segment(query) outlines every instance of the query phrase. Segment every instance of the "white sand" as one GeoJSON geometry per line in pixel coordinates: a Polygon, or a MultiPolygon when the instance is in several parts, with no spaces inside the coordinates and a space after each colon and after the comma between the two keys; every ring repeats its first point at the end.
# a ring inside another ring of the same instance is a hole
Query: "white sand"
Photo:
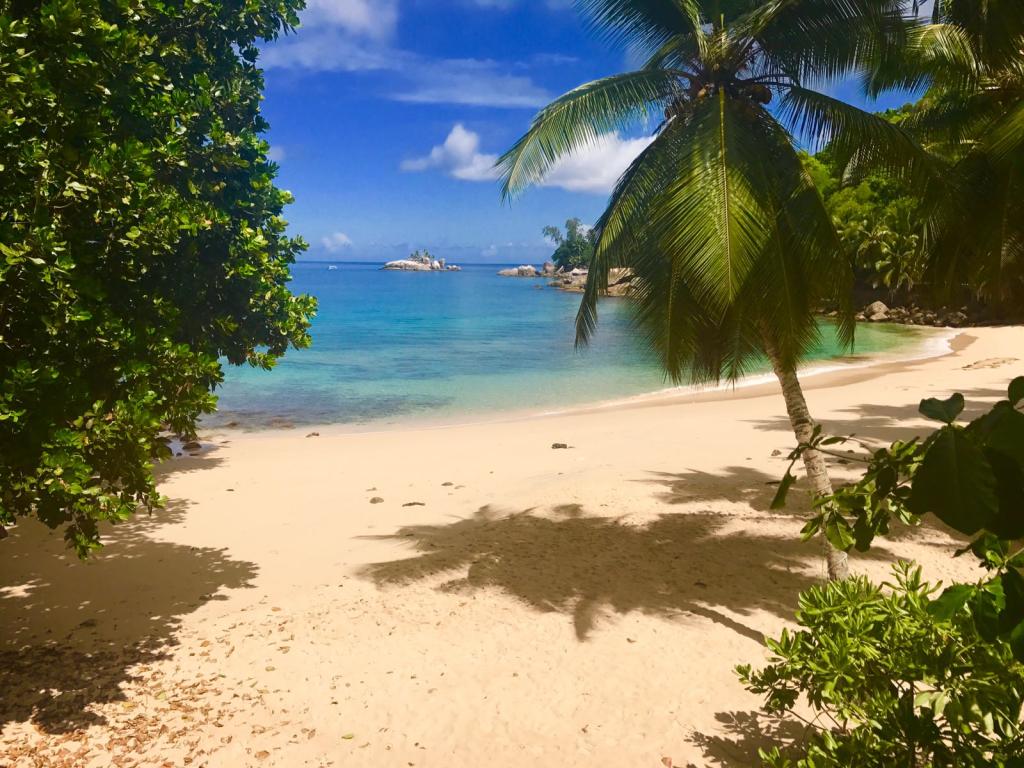
{"type": "MultiPolygon", "coordinates": [[[[64,552],[61,539],[36,524],[22,523],[0,547],[0,766],[413,766],[462,767],[587,766],[748,765],[771,723],[757,716],[758,700],[739,687],[733,665],[764,660],[761,633],[777,633],[792,614],[796,595],[823,575],[817,545],[799,543],[803,494],[786,514],[767,512],[774,486],[793,441],[776,386],[760,387],[662,402],[484,424],[353,433],[329,429],[210,436],[213,449],[199,457],[174,460],[160,470],[169,509],[113,530],[101,555],[84,565],[64,552]]],[[[1009,379],[1024,372],[1024,328],[970,329],[972,343],[945,357],[830,374],[807,381],[811,411],[833,432],[890,440],[920,431],[919,398],[963,391],[974,409],[1001,396],[1009,379]]],[[[974,577],[971,562],[951,560],[951,539],[935,529],[908,532],[854,559],[854,568],[882,578],[895,557],[918,559],[932,578],[974,577]]]]}

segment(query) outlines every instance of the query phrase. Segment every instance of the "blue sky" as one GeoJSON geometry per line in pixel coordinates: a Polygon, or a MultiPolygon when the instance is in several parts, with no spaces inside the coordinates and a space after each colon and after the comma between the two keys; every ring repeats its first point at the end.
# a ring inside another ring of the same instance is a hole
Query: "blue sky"
{"type": "MultiPolygon", "coordinates": [[[[264,47],[261,59],[267,86],[264,112],[271,124],[272,155],[281,165],[279,184],[297,197],[286,213],[293,231],[311,243],[305,259],[386,260],[422,247],[458,263],[540,261],[552,251],[541,235],[541,227],[575,216],[592,223],[601,212],[613,180],[643,146],[643,134],[607,136],[601,145],[555,169],[545,187],[530,190],[511,205],[502,204],[491,167],[492,161],[525,131],[533,114],[552,98],[581,83],[632,67],[628,52],[611,48],[586,29],[568,0],[309,0],[299,32],[264,47]]],[[[855,99],[854,88],[841,88],[842,96],[855,99]]]]}

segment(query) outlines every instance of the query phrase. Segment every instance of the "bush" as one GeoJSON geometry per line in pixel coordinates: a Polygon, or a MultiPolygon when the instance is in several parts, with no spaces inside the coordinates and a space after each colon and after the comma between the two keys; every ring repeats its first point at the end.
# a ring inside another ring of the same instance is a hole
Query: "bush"
{"type": "MultiPolygon", "coordinates": [[[[802,594],[797,620],[802,629],[766,643],[775,656],[767,668],[753,673],[748,665],[737,670],[750,690],[765,695],[768,712],[798,715],[805,704],[814,713],[812,735],[793,758],[774,750],[762,756],[773,768],[840,766],[1023,766],[1022,701],[1024,690],[1024,553],[1016,543],[1024,534],[1024,382],[1021,376],[1010,383],[1006,398],[966,425],[956,423],[965,406],[963,395],[921,401],[920,413],[944,425],[925,438],[898,442],[865,456],[840,452],[843,458],[863,461],[867,468],[861,480],[817,502],[818,510],[802,531],[806,539],[822,531],[836,549],[868,551],[875,537],[887,534],[894,519],[914,526],[929,514],[974,540],[954,555],[974,554],[986,575],[974,584],[952,584],[934,598],[938,588],[922,583],[919,569],[904,564],[897,568],[895,583],[878,588],[862,578],[830,583],[802,594]]],[[[809,443],[798,446],[789,456],[794,463],[809,449],[830,453],[844,438],[824,437],[818,427],[809,443]]],[[[787,470],[773,506],[782,506],[795,477],[787,470]]]]}
{"type": "Polygon", "coordinates": [[[286,235],[282,211],[290,196],[272,185],[277,167],[266,158],[265,123],[259,111],[263,81],[256,63],[259,43],[295,25],[302,0],[191,0],[187,3],[150,0],[54,0],[3,4],[0,13],[0,533],[20,516],[34,515],[53,528],[64,526],[67,539],[82,554],[99,545],[97,522],[121,520],[160,501],[152,475],[151,459],[166,454],[160,430],[193,436],[197,418],[216,406],[211,390],[221,381],[220,359],[270,368],[289,346],[306,346],[314,301],[288,292],[289,266],[305,244],[286,235]]]}
{"type": "Polygon", "coordinates": [[[809,736],[794,755],[776,749],[761,752],[765,763],[773,768],[848,768],[852,766],[1020,766],[1024,749],[1021,712],[1024,701],[1024,665],[1014,659],[1009,644],[984,642],[969,612],[961,610],[950,611],[947,603],[932,598],[939,588],[922,582],[920,569],[904,563],[894,568],[895,581],[880,588],[861,576],[810,589],[800,597],[797,621],[801,629],[767,642],[774,656],[768,666],[755,672],[748,666],[737,668],[743,682],[753,692],[765,695],[765,709],[772,714],[800,716],[806,705],[814,715],[808,720],[809,736]]]}

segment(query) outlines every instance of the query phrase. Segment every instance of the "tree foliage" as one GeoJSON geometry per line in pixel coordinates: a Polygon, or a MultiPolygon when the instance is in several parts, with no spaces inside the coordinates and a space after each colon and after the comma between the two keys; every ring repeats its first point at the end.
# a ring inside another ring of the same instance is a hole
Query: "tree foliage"
{"type": "Polygon", "coordinates": [[[578,4],[594,28],[610,40],[631,45],[647,63],[641,69],[584,84],[555,100],[536,116],[528,132],[499,160],[506,196],[540,180],[559,158],[582,148],[606,132],[656,124],[654,141],[623,174],[597,226],[597,243],[577,324],[577,338],[584,343],[595,327],[598,301],[613,267],[630,267],[638,325],[673,379],[738,378],[769,344],[789,368],[815,340],[818,332],[814,311],[823,301],[838,304],[843,339],[851,339],[850,271],[820,196],[800,162],[790,131],[828,136],[902,135],[901,129],[880,118],[807,88],[806,84],[857,72],[885,49],[900,42],[905,27],[898,0],[797,0],[781,3],[650,2],[646,0],[584,0],[578,4]]]}
{"type": "MultiPolygon", "coordinates": [[[[826,149],[813,156],[803,153],[801,159],[823,197],[825,205],[835,225],[845,252],[853,266],[855,279],[859,285],[876,289],[885,288],[893,295],[899,292],[907,293],[920,283],[924,268],[922,248],[923,220],[920,213],[921,203],[907,184],[898,179],[879,173],[870,174],[865,178],[845,179],[843,167],[832,161],[830,151],[826,149]]],[[[893,121],[893,111],[880,116],[893,121]]]]}
{"type": "MultiPolygon", "coordinates": [[[[887,594],[860,578],[812,590],[802,596],[797,620],[806,630],[767,643],[774,656],[770,666],[754,674],[747,666],[739,670],[749,689],[765,695],[768,711],[793,713],[802,699],[831,724],[817,731],[795,764],[776,752],[765,756],[772,766],[913,765],[1020,766],[1024,758],[1024,551],[1019,544],[1024,532],[1024,376],[1010,382],[1006,398],[966,425],[957,422],[966,404],[963,395],[921,401],[920,414],[943,425],[926,438],[899,441],[864,456],[842,452],[844,459],[861,459],[867,467],[862,479],[817,502],[818,512],[802,531],[807,538],[822,531],[838,549],[867,551],[876,537],[888,534],[894,521],[914,526],[929,514],[974,541],[954,554],[975,556],[985,575],[974,583],[955,583],[940,591],[921,583],[919,570],[903,567],[887,594]]],[[[806,450],[830,451],[847,438],[823,437],[819,429],[811,441],[794,449],[793,462],[806,450]]],[[[773,506],[781,506],[794,477],[787,471],[773,506]]]]}
{"type": "MultiPolygon", "coordinates": [[[[924,180],[918,175],[911,184],[923,205],[922,247],[926,257],[924,278],[941,301],[971,293],[1011,317],[1019,317],[1024,306],[1024,102],[1024,56],[1020,45],[1024,37],[1024,4],[1012,1],[938,0],[930,21],[917,20],[897,54],[880,60],[864,80],[872,94],[895,88],[926,88],[924,95],[900,124],[939,165],[939,172],[924,180]]],[[[888,173],[911,179],[910,166],[889,161],[891,143],[870,141],[841,155],[853,173],[882,169],[888,173]]]]}
{"type": "Polygon", "coordinates": [[[259,111],[263,81],[256,63],[259,43],[294,27],[302,0],[191,0],[187,3],[150,0],[0,1],[0,531],[21,516],[34,515],[51,527],[65,526],[67,540],[82,554],[98,545],[98,522],[124,520],[139,507],[159,504],[150,462],[166,453],[160,430],[192,436],[199,416],[214,409],[212,390],[221,380],[220,359],[270,368],[289,346],[306,346],[314,300],[288,292],[289,266],[305,244],[287,235],[281,213],[290,196],[272,186],[277,167],[267,159],[266,124],[259,111]]]}
{"type": "MultiPolygon", "coordinates": [[[[788,0],[784,2],[708,2],[701,0],[580,0],[577,4],[595,29],[613,42],[629,45],[645,64],[641,69],[582,84],[539,111],[527,132],[498,160],[506,198],[541,180],[560,158],[579,151],[610,131],[655,127],[653,140],[622,174],[597,225],[597,240],[576,322],[577,344],[586,344],[596,327],[599,296],[606,293],[612,268],[631,269],[630,304],[641,339],[655,352],[670,380],[734,381],[768,356],[785,392],[793,430],[803,432],[810,419],[795,373],[798,362],[820,337],[817,310],[825,303],[835,307],[840,340],[849,346],[853,341],[852,272],[820,194],[800,160],[793,133],[842,148],[882,139],[901,148],[923,176],[929,172],[930,160],[898,126],[809,87],[861,72],[902,42],[906,28],[899,0],[788,0]]],[[[817,494],[831,491],[825,466],[812,452],[804,457],[817,494]]],[[[843,575],[846,556],[829,553],[829,574],[843,575]]]]}
{"type": "Polygon", "coordinates": [[[588,267],[592,259],[596,237],[593,228],[587,227],[577,218],[572,218],[566,221],[564,234],[557,226],[545,226],[542,233],[557,246],[552,256],[552,261],[558,268],[569,270],[588,267]]]}
{"type": "Polygon", "coordinates": [[[796,631],[784,631],[778,639],[766,641],[773,657],[767,666],[754,671],[748,664],[736,668],[747,689],[765,697],[765,709],[772,714],[794,716],[810,707],[806,738],[789,750],[772,749],[760,751],[765,765],[774,768],[879,768],[894,766],[979,768],[1020,766],[1024,748],[1021,712],[1024,701],[1024,665],[1014,658],[1007,644],[986,642],[968,612],[949,610],[948,592],[936,599],[939,587],[922,581],[920,569],[904,562],[895,567],[893,582],[877,587],[861,576],[812,588],[800,596],[796,631]]]}

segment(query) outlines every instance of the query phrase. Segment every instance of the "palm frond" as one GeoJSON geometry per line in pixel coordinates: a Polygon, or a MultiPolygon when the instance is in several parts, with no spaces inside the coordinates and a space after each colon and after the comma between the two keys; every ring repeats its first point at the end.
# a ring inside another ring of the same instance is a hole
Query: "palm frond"
{"type": "Polygon", "coordinates": [[[766,0],[736,24],[737,34],[748,36],[757,41],[763,55],[771,61],[774,69],[780,70],[796,82],[833,80],[848,74],[853,70],[866,68],[904,44],[911,23],[903,16],[901,0],[766,0]]]}
{"type": "MultiPolygon", "coordinates": [[[[688,117],[674,119],[622,177],[599,224],[600,237],[577,321],[577,339],[583,344],[595,328],[597,301],[612,266],[628,266],[634,271],[632,304],[639,332],[658,355],[672,380],[737,378],[750,368],[767,332],[789,360],[795,360],[818,338],[814,312],[820,303],[848,293],[850,271],[820,197],[800,164],[789,137],[768,112],[720,93],[697,104],[688,117]]],[[[843,313],[844,329],[852,332],[852,312],[843,313]]]]}
{"type": "Polygon", "coordinates": [[[675,160],[678,167],[676,177],[653,202],[647,213],[650,227],[663,251],[670,254],[677,265],[680,278],[686,280],[691,291],[709,312],[723,312],[736,298],[770,231],[770,212],[762,205],[771,186],[760,164],[762,148],[747,127],[746,107],[720,91],[696,107],[675,160]]]}
{"type": "Polygon", "coordinates": [[[903,178],[923,189],[930,184],[942,181],[949,165],[922,148],[909,132],[879,116],[853,106],[840,100],[809,89],[793,86],[784,94],[780,106],[780,115],[806,143],[815,148],[829,147],[836,159],[842,163],[853,163],[857,169],[881,171],[895,177],[903,178]]]}
{"type": "Polygon", "coordinates": [[[576,347],[586,345],[596,328],[598,299],[607,288],[610,269],[632,265],[633,257],[643,248],[650,247],[651,234],[647,212],[653,201],[678,176],[679,170],[676,158],[687,148],[689,121],[682,118],[675,118],[666,122],[653,142],[638,155],[619,179],[611,195],[607,206],[595,225],[597,240],[576,322],[576,347]]]}
{"type": "Polygon", "coordinates": [[[983,150],[997,160],[1007,159],[1014,155],[1021,156],[1024,152],[1024,100],[1019,100],[1014,105],[989,127],[982,144],[983,150]]]}
{"type": "Polygon", "coordinates": [[[678,70],[638,70],[589,82],[565,94],[540,111],[534,119],[527,133],[496,162],[503,181],[502,192],[504,199],[514,196],[531,184],[540,181],[558,159],[592,144],[603,134],[626,127],[649,116],[673,95],[681,91],[680,78],[687,74],[678,70]]]}
{"type": "Polygon", "coordinates": [[[693,0],[575,0],[575,6],[595,31],[614,45],[626,45],[640,51],[650,51],[658,48],[673,36],[702,34],[702,25],[700,5],[693,0]]]}
{"type": "Polygon", "coordinates": [[[1024,36],[1024,3],[1016,0],[943,0],[936,4],[936,21],[954,25],[965,31],[973,41],[982,63],[987,68],[996,69],[1020,58],[1021,41],[1024,36]]]}
{"type": "Polygon", "coordinates": [[[971,37],[960,27],[948,24],[926,24],[912,27],[908,32],[906,42],[894,55],[881,59],[865,73],[863,80],[865,92],[869,95],[876,96],[886,91],[899,89],[911,92],[940,78],[947,88],[970,89],[984,74],[971,37]]]}
{"type": "Polygon", "coordinates": [[[926,240],[927,261],[925,278],[937,300],[948,301],[960,298],[969,291],[996,305],[1005,304],[1019,306],[1024,297],[1024,255],[1021,250],[1024,239],[1024,158],[1018,156],[1000,160],[982,151],[969,153],[953,170],[961,182],[957,190],[929,219],[926,240]]]}

